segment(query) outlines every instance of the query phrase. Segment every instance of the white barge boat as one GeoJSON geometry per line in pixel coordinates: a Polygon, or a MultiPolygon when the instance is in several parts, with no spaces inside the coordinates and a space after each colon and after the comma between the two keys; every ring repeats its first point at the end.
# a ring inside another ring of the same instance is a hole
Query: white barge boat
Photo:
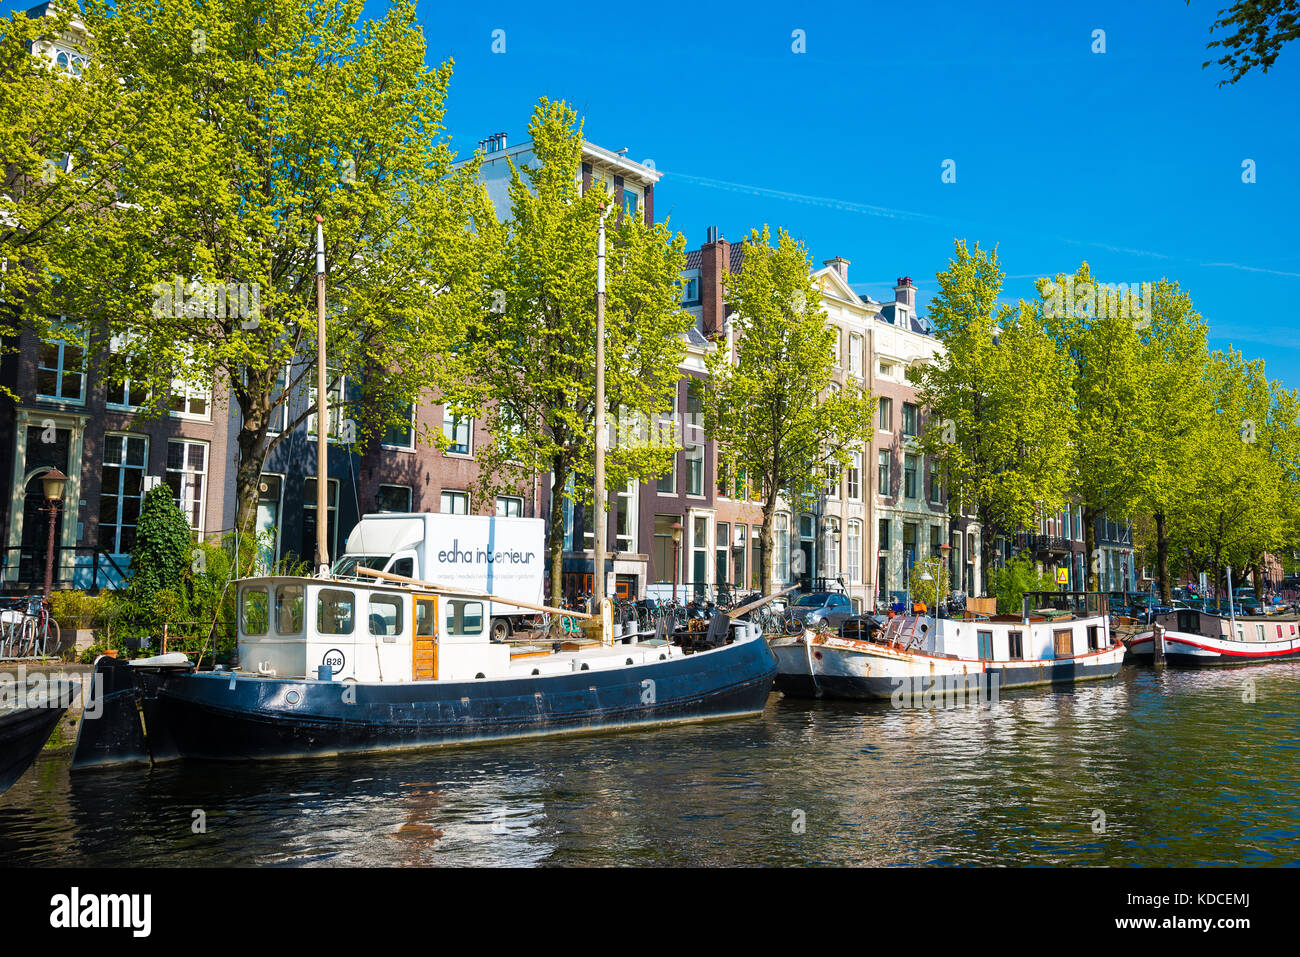
{"type": "Polygon", "coordinates": [[[1300,620],[1295,616],[1221,616],[1190,609],[1179,609],[1157,616],[1153,625],[1135,636],[1129,647],[1131,657],[1138,663],[1151,663],[1161,657],[1170,665],[1181,666],[1248,664],[1288,659],[1300,657],[1300,620]]]}
{"type": "Polygon", "coordinates": [[[1106,595],[1091,593],[1052,593],[1044,596],[1062,607],[1023,615],[940,618],[918,615],[896,617],[868,637],[848,637],[833,632],[805,630],[802,634],[770,641],[778,663],[776,689],[792,697],[891,698],[920,694],[934,688],[994,694],[1000,689],[1063,684],[1114,677],[1122,665],[1126,648],[1111,636],[1106,595]]]}

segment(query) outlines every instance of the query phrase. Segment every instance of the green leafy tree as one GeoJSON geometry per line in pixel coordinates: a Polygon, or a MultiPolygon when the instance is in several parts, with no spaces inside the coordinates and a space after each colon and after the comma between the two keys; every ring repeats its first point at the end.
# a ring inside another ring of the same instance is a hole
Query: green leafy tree
{"type": "MultiPolygon", "coordinates": [[[[598,225],[602,206],[611,207],[615,198],[602,188],[579,189],[583,128],[568,105],[542,99],[528,127],[537,163],[511,170],[509,222],[484,225],[486,284],[446,363],[441,400],[456,412],[481,418],[494,438],[479,456],[481,468],[475,491],[489,498],[538,473],[551,474],[548,552],[553,602],[561,600],[564,502],[585,503],[591,499],[597,427],[614,413],[624,420],[645,421],[672,410],[691,317],[679,307],[685,240],[662,223],[648,226],[640,215],[607,216],[606,410],[598,410],[595,401],[595,302],[598,225]]],[[[607,490],[663,474],[677,449],[650,441],[612,442],[606,461],[607,490]]]]}
{"type": "Polygon", "coordinates": [[[783,495],[799,506],[824,486],[826,471],[844,469],[872,434],[876,401],[856,385],[833,382],[835,330],[826,320],[805,247],[780,229],[774,249],[767,226],[746,238],[741,270],[724,278],[727,305],[734,313],[734,355],[725,340],[707,358],[708,377],[700,393],[706,429],[716,440],[725,473],[744,473],[762,496],[760,587],[770,592],[775,512],[783,495]]]}
{"type": "Polygon", "coordinates": [[[491,214],[473,162],[457,169],[442,126],[451,63],[429,68],[413,3],[397,2],[380,19],[365,18],[362,0],[327,3],[296,0],[265,6],[220,0],[197,7],[185,0],[87,0],[84,17],[99,70],[166,122],[165,135],[126,139],[117,165],[89,164],[82,175],[111,183],[135,219],[129,230],[115,217],[83,217],[55,261],[78,263],[54,284],[51,303],[63,314],[87,320],[91,351],[101,355],[117,347],[109,368],[150,393],[145,410],[164,413],[179,387],[212,388],[239,410],[236,526],[247,533],[255,516],[259,476],[267,452],[314,412],[301,402],[278,437],[268,434],[292,395],[311,396],[315,380],[315,216],[324,216],[328,281],[327,334],[331,389],[346,381],[345,401],[331,410],[331,432],[341,441],[361,444],[395,424],[408,428],[410,405],[433,397],[432,382],[452,320],[479,294],[477,219],[491,214]]]}
{"type": "MultiPolygon", "coordinates": [[[[97,35],[86,30],[73,3],[35,17],[19,10],[0,21],[0,136],[3,167],[0,189],[0,341],[12,349],[24,327],[45,338],[54,332],[48,316],[62,312],[57,277],[63,277],[62,288],[98,282],[99,276],[82,257],[81,239],[88,230],[116,235],[119,247],[143,247],[154,241],[145,218],[132,205],[119,202],[118,186],[128,180],[134,156],[171,139],[169,117],[155,108],[151,92],[119,83],[119,75],[101,53],[97,35]],[[77,56],[63,65],[45,55],[54,41],[77,56]]],[[[72,344],[85,345],[85,331],[67,327],[58,333],[72,344]]],[[[13,394],[0,386],[0,394],[13,394]]]]}
{"type": "Polygon", "coordinates": [[[914,563],[909,579],[911,594],[913,602],[923,602],[930,610],[936,607],[938,594],[942,594],[946,598],[951,597],[951,586],[947,562],[933,559],[920,559],[914,563]],[[925,579],[926,574],[930,576],[929,580],[925,579]]]}
{"type": "Polygon", "coordinates": [[[1229,74],[1228,78],[1219,82],[1219,87],[1234,84],[1256,67],[1266,74],[1278,57],[1283,46],[1300,36],[1300,0],[1238,0],[1231,7],[1220,9],[1210,29],[1211,34],[1218,32],[1218,38],[1207,44],[1207,49],[1219,48],[1226,52],[1216,61],[1205,61],[1203,69],[1215,63],[1229,74]]]}
{"type": "Polygon", "coordinates": [[[995,253],[957,241],[947,269],[938,273],[939,291],[929,308],[935,335],[945,350],[931,362],[907,372],[929,419],[919,442],[924,452],[939,463],[953,516],[972,513],[981,525],[981,557],[984,570],[991,570],[995,540],[1033,522],[1044,510],[1055,511],[1066,502],[1070,486],[1069,434],[1073,396],[1068,353],[1048,334],[1040,312],[1022,302],[1017,309],[998,302],[1004,274],[995,253]]]}
{"type": "Polygon", "coordinates": [[[1145,305],[1129,297],[1120,309],[1118,295],[1112,300],[1093,279],[1087,262],[1071,277],[1059,273],[1054,280],[1038,280],[1045,325],[1063,353],[1070,355],[1073,405],[1066,446],[1073,457],[1067,470],[1073,498],[1082,508],[1090,590],[1099,590],[1101,559],[1096,540],[1097,521],[1108,515],[1115,519],[1130,519],[1152,495],[1152,487],[1159,477],[1158,458],[1152,440],[1156,422],[1166,415],[1167,397],[1159,394],[1148,368],[1148,351],[1142,339],[1145,305]]]}
{"type": "Polygon", "coordinates": [[[1151,517],[1148,539],[1161,595],[1166,603],[1171,600],[1171,576],[1168,527],[1170,516],[1184,507],[1194,494],[1203,467],[1213,452],[1206,447],[1211,439],[1214,410],[1206,324],[1177,283],[1164,279],[1153,286],[1149,317],[1139,328],[1145,379],[1152,396],[1152,414],[1143,441],[1147,454],[1146,494],[1137,507],[1151,517]]]}

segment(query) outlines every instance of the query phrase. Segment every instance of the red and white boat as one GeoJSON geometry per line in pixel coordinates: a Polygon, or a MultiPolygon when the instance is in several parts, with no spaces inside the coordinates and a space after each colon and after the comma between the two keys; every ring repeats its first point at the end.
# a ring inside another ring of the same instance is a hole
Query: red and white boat
{"type": "Polygon", "coordinates": [[[1245,616],[1227,617],[1209,614],[1192,609],[1181,609],[1156,616],[1155,626],[1139,633],[1130,643],[1129,655],[1138,662],[1149,663],[1156,658],[1162,643],[1164,659],[1171,665],[1192,665],[1246,664],[1300,657],[1300,620],[1295,616],[1245,616]]]}

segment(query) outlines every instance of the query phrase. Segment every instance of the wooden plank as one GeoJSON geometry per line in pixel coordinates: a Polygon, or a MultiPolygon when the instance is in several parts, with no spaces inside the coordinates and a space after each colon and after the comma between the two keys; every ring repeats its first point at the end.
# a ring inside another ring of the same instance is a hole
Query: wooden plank
{"type": "Polygon", "coordinates": [[[551,613],[585,619],[597,618],[598,616],[586,613],[544,605],[540,605],[470,589],[452,587],[395,574],[357,566],[355,572],[384,580],[419,586],[437,592],[458,597],[467,597],[499,602],[508,605],[534,611],[551,613]]]}

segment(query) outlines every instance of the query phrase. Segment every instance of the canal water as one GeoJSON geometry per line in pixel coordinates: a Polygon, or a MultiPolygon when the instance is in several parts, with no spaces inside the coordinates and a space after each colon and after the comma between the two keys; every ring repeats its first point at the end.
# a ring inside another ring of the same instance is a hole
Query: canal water
{"type": "Polygon", "coordinates": [[[1006,692],[987,709],[899,710],[882,703],[806,702],[772,696],[762,717],[701,725],[407,754],[248,764],[184,764],[68,775],[68,750],[50,751],[0,800],[0,864],[105,866],[316,865],[1284,865],[1300,863],[1300,661],[1241,669],[1162,672],[1126,668],[1117,680],[1065,690],[1006,692]]]}

